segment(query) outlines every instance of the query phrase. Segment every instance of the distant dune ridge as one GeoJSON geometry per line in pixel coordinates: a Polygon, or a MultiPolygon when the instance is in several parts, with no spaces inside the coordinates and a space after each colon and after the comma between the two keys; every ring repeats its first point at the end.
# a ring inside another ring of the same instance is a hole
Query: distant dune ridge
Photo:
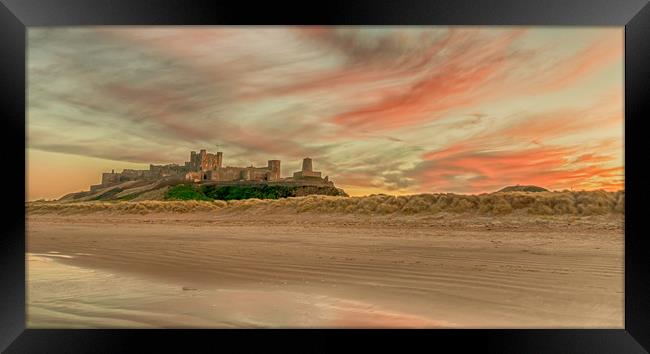
{"type": "Polygon", "coordinates": [[[599,190],[593,191],[530,192],[500,192],[477,195],[441,194],[422,194],[402,196],[374,195],[359,197],[350,197],[315,195],[276,199],[260,199],[200,201],[193,200],[181,201],[168,201],[156,200],[57,202],[27,202],[28,213],[39,214],[68,214],[100,212],[145,214],[152,213],[228,212],[273,214],[278,213],[362,214],[394,215],[451,213],[470,213],[482,215],[506,215],[514,213],[522,213],[536,215],[587,215],[624,214],[624,191],[610,192],[599,190]]]}
{"type": "Polygon", "coordinates": [[[514,192],[518,191],[523,192],[544,192],[548,191],[547,189],[540,187],[532,185],[517,185],[513,186],[509,186],[502,189],[497,192],[514,192]]]}

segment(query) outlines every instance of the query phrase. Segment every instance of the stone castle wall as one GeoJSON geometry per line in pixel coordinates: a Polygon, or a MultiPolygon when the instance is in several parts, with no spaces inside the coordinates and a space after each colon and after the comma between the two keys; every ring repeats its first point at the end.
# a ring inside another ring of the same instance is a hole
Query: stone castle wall
{"type": "Polygon", "coordinates": [[[313,171],[313,164],[311,158],[304,158],[302,165],[302,170],[294,173],[292,178],[281,178],[281,160],[268,160],[266,167],[235,167],[227,166],[222,168],[222,151],[215,154],[209,153],[205,150],[200,150],[199,154],[192,150],[189,161],[182,165],[173,164],[163,165],[150,165],[148,170],[125,169],[119,173],[103,173],[101,185],[91,185],[91,191],[128,181],[139,180],[155,180],[172,176],[178,177],[185,180],[196,182],[201,181],[224,182],[276,182],[330,184],[329,179],[321,179],[321,172],[313,171]]]}
{"type": "Polygon", "coordinates": [[[222,181],[265,181],[280,180],[275,176],[279,176],[279,171],[275,171],[274,169],[266,167],[232,167],[229,166],[216,169],[215,170],[205,171],[203,180],[222,181]]]}

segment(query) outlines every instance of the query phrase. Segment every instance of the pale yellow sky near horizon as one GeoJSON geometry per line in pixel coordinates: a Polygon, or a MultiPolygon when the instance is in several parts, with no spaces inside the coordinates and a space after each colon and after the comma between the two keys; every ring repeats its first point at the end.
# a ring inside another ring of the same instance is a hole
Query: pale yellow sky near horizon
{"type": "Polygon", "coordinates": [[[26,173],[27,181],[27,200],[31,201],[43,199],[57,199],[67,194],[87,190],[90,185],[100,183],[102,172],[109,172],[113,169],[120,171],[125,168],[132,169],[148,169],[148,164],[134,163],[59,153],[48,152],[32,149],[27,149],[26,161],[27,165],[26,173]]]}
{"type": "Polygon", "coordinates": [[[432,192],[475,193],[490,192],[512,184],[534,184],[550,189],[618,190],[624,187],[623,142],[623,27],[368,27],[116,27],[28,28],[27,77],[27,200],[51,199],[85,189],[101,180],[101,172],[187,161],[190,150],[214,150],[221,144],[226,166],[265,165],[268,159],[281,159],[283,176],[289,176],[306,156],[312,157],[316,168],[353,196],[375,193],[408,194],[432,192]]]}

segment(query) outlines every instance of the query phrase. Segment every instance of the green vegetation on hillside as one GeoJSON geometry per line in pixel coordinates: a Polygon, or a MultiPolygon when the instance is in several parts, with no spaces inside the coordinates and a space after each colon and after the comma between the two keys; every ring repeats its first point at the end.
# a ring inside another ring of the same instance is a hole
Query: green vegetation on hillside
{"type": "Polygon", "coordinates": [[[171,187],[166,193],[164,199],[169,200],[238,200],[254,198],[259,199],[275,199],[307,195],[311,194],[328,195],[342,195],[339,191],[332,187],[298,186],[274,185],[245,185],[239,186],[233,185],[229,186],[209,185],[200,186],[189,184],[182,184],[171,187]]]}
{"type": "Polygon", "coordinates": [[[168,189],[165,195],[164,199],[169,200],[212,200],[212,198],[207,197],[199,187],[191,184],[181,184],[172,187],[168,189]]]}
{"type": "Polygon", "coordinates": [[[253,198],[262,199],[274,199],[290,197],[295,195],[296,187],[290,186],[273,185],[273,186],[266,185],[260,186],[224,186],[209,185],[201,187],[201,189],[205,195],[213,199],[222,200],[237,200],[253,198]]]}

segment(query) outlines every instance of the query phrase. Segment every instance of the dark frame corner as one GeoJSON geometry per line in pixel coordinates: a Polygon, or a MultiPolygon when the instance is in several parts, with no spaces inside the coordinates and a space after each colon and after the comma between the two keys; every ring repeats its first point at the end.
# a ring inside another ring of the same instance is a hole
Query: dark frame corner
{"type": "MultiPolygon", "coordinates": [[[[13,186],[4,194],[11,207],[5,210],[3,235],[0,239],[0,350],[15,353],[68,352],[125,352],[150,347],[146,344],[155,341],[162,348],[194,352],[196,344],[216,349],[215,344],[225,341],[240,347],[257,344],[267,348],[281,342],[285,350],[291,335],[310,346],[302,348],[320,349],[332,345],[331,338],[343,338],[365,343],[358,348],[391,347],[402,349],[410,343],[443,345],[461,349],[475,348],[503,353],[583,353],[640,353],[650,351],[650,242],[648,227],[643,221],[646,211],[644,204],[650,197],[650,174],[643,168],[644,152],[649,151],[646,133],[650,114],[650,7],[647,0],[612,1],[608,0],[484,1],[459,0],[451,1],[414,0],[401,3],[384,1],[329,2],[294,4],[271,2],[254,7],[259,11],[251,12],[251,4],[232,2],[184,1],[50,0],[0,0],[0,83],[1,87],[0,104],[4,152],[20,151],[18,147],[25,143],[25,61],[26,27],[37,26],[149,24],[154,25],[187,24],[400,24],[427,25],[552,25],[625,26],[625,163],[626,167],[625,288],[625,329],[508,330],[324,331],[265,331],[147,330],[47,330],[25,329],[25,268],[24,174],[3,174],[3,184],[13,186]],[[244,340],[251,336],[263,337],[256,341],[244,340]]],[[[25,163],[25,154],[4,153],[5,164],[14,167],[25,163]]]]}

